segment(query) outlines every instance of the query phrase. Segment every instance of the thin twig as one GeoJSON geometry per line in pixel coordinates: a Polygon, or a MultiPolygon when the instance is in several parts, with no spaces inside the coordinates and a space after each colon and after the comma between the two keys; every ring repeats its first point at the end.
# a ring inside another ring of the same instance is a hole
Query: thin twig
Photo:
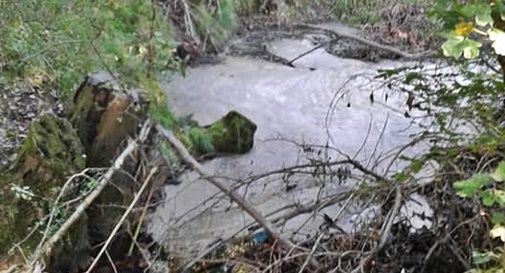
{"type": "Polygon", "coordinates": [[[395,202],[393,206],[388,215],[388,216],[381,229],[382,233],[378,243],[360,263],[351,273],[355,273],[362,272],[366,264],[376,255],[382,250],[386,243],[387,239],[390,234],[392,226],[397,215],[400,210],[401,206],[402,196],[402,192],[399,184],[395,189],[396,194],[395,198],[395,202]]]}
{"type": "Polygon", "coordinates": [[[99,252],[86,272],[86,273],[90,273],[98,262],[105,251],[106,252],[108,246],[112,241],[122,225],[142,195],[143,192],[149,183],[151,179],[158,169],[158,167],[153,167],[150,172],[139,191],[138,191],[127,210],[123,214],[121,218],[109,235],[107,239],[99,252]]]}
{"type": "Polygon", "coordinates": [[[135,245],[135,243],[140,233],[141,228],[147,211],[148,206],[149,208],[150,201],[154,192],[155,187],[151,187],[151,189],[149,193],[145,204],[142,210],[142,212],[137,226],[134,234],[133,235],[132,244],[131,242],[130,248],[128,252],[128,256],[131,256],[135,245]]]}
{"type": "Polygon", "coordinates": [[[318,49],[322,48],[323,47],[327,44],[331,42],[330,40],[330,42],[326,42],[319,45],[303,53],[288,61],[287,65],[293,67],[294,67],[294,62],[313,52],[318,49]]]}
{"type": "Polygon", "coordinates": [[[71,177],[67,179],[60,191],[55,201],[52,206],[54,206],[53,207],[49,215],[49,219],[47,223],[45,231],[44,231],[42,239],[40,241],[39,245],[38,245],[34,256],[38,256],[41,249],[49,233],[52,224],[53,218],[55,214],[57,209],[59,208],[58,204],[61,198],[63,198],[63,197],[72,181],[77,178],[83,176],[89,179],[92,178],[85,174],[89,171],[93,169],[87,168],[80,172],[71,176],[71,177]]]}
{"type": "Polygon", "coordinates": [[[118,273],[117,269],[109,253],[108,252],[107,250],[105,253],[105,254],[114,272],[114,273],[118,273]]]}

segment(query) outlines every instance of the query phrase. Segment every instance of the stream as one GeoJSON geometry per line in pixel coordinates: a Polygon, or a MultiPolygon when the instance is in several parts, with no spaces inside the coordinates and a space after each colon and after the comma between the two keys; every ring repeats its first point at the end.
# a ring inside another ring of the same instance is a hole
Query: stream
{"type": "MultiPolygon", "coordinates": [[[[365,166],[383,175],[391,164],[388,174],[404,167],[406,163],[398,160],[391,163],[391,155],[413,140],[410,135],[420,132],[420,119],[414,120],[405,116],[407,97],[403,94],[388,93],[372,83],[363,86],[363,80],[348,81],[359,75],[373,75],[378,68],[392,68],[412,64],[408,62],[387,60],[375,63],[337,57],[320,48],[294,62],[294,68],[249,56],[231,56],[223,54],[219,63],[204,65],[188,69],[186,77],[179,77],[167,80],[163,85],[169,100],[170,108],[178,116],[193,114],[193,119],[204,125],[209,124],[233,109],[241,113],[258,125],[253,149],[248,154],[216,158],[204,163],[205,168],[231,185],[237,181],[247,181],[253,176],[316,160],[343,159],[345,154],[360,161],[365,166]],[[319,144],[321,149],[303,149],[305,144],[319,144]],[[370,96],[373,91],[373,104],[370,96]]],[[[182,183],[178,185],[166,185],[163,203],[149,216],[148,230],[155,241],[160,242],[172,251],[183,253],[197,252],[218,239],[225,239],[236,234],[248,234],[242,228],[252,222],[251,218],[210,184],[191,171],[187,171],[179,178],[182,183]]],[[[297,205],[310,204],[349,190],[358,184],[360,179],[341,179],[302,174],[284,175],[280,174],[263,177],[237,190],[263,214],[272,217],[297,205]]],[[[341,211],[343,200],[316,213],[309,212],[287,220],[276,225],[286,234],[297,240],[301,240],[315,233],[324,222],[324,214],[338,218],[337,225],[347,232],[379,211],[380,207],[373,204],[362,205],[354,204],[341,211]]],[[[277,39],[266,43],[267,50],[277,56],[290,60],[313,48],[318,42],[314,35],[308,34],[302,37],[277,39]]],[[[421,196],[413,196],[416,205],[406,205],[401,211],[421,209],[429,214],[430,208],[421,196]]],[[[404,155],[418,155],[429,147],[426,143],[420,143],[403,150],[404,155]]],[[[431,224],[420,219],[419,226],[431,224]]],[[[356,172],[349,166],[350,176],[356,172]]],[[[346,31],[359,31],[346,27],[346,31]]],[[[415,110],[409,114],[415,116],[415,110]]],[[[337,28],[344,26],[332,25],[337,28]]]]}

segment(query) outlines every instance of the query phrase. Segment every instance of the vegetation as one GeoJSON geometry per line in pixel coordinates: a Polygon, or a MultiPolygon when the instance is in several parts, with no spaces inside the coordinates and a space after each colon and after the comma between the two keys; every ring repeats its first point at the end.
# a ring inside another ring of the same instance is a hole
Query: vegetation
{"type": "Polygon", "coordinates": [[[29,0],[16,2],[2,0],[1,5],[0,25],[5,26],[0,31],[0,38],[3,42],[0,46],[0,68],[2,72],[2,82],[21,78],[28,81],[35,87],[56,89],[64,96],[70,95],[82,80],[83,75],[99,70],[108,70],[118,73],[126,83],[137,83],[145,78],[150,70],[172,68],[176,64],[172,59],[173,44],[171,33],[159,10],[148,1],[136,0],[98,2],[92,5],[84,1],[69,1],[55,0],[43,1],[29,0]]]}
{"type": "MultiPolygon", "coordinates": [[[[409,108],[416,108],[435,117],[432,126],[436,129],[421,137],[443,142],[435,146],[428,155],[413,161],[410,170],[417,172],[426,160],[435,159],[442,166],[441,171],[448,174],[443,176],[443,182],[451,185],[458,196],[477,206],[479,210],[474,218],[459,219],[457,228],[482,218],[492,227],[488,233],[490,244],[469,243],[474,246],[472,259],[475,267],[471,272],[502,272],[505,267],[505,253],[503,249],[505,234],[503,209],[505,205],[503,182],[505,178],[504,145],[505,139],[503,98],[505,62],[505,3],[501,1],[452,1],[438,0],[431,10],[431,16],[439,21],[443,27],[442,35],[447,39],[442,46],[444,55],[456,60],[464,56],[464,61],[458,60],[449,70],[439,69],[435,72],[422,65],[415,67],[380,71],[378,77],[389,79],[388,87],[396,91],[414,90],[421,91],[406,102],[409,108]],[[459,130],[460,126],[471,127],[470,133],[459,130]],[[501,243],[497,242],[494,238],[501,238],[501,243]],[[495,68],[496,63],[502,68],[495,68]]],[[[406,181],[405,173],[400,173],[401,181],[406,181]]]]}
{"type": "MultiPolygon", "coordinates": [[[[391,181],[372,172],[365,173],[380,182],[391,182],[361,187],[367,191],[387,192],[386,201],[392,193],[391,186],[398,190],[419,173],[426,162],[433,160],[439,163],[441,184],[448,185],[453,195],[466,205],[478,209],[475,218],[481,220],[493,228],[482,227],[490,244],[468,244],[466,250],[473,251],[474,272],[500,272],[505,270],[505,165],[505,110],[504,106],[505,44],[505,4],[502,0],[486,1],[436,0],[430,12],[433,19],[443,27],[442,35],[447,41],[440,47],[450,63],[441,69],[422,64],[409,67],[379,70],[375,78],[393,91],[408,93],[407,108],[426,112],[433,119],[430,128],[417,137],[434,142],[431,152],[416,158],[401,158],[412,162],[409,167],[395,174],[391,181]],[[460,131],[462,127],[469,128],[470,133],[460,131]]],[[[251,149],[256,125],[235,111],[204,129],[189,118],[176,119],[165,105],[166,98],[157,81],[157,76],[162,73],[184,73],[185,61],[175,56],[174,35],[156,1],[137,0],[89,2],[73,0],[48,0],[0,1],[0,25],[9,27],[0,28],[0,87],[7,88],[24,83],[43,93],[56,90],[63,99],[70,98],[73,92],[86,74],[101,70],[113,73],[125,88],[141,87],[151,104],[149,114],[164,127],[177,129],[175,135],[196,156],[222,152],[245,153],[251,149]]],[[[306,9],[315,4],[311,1],[195,0],[170,2],[177,27],[190,36],[182,38],[197,41],[199,46],[220,49],[240,25],[240,17],[258,12],[269,13],[280,7],[274,3],[287,4],[291,12],[306,9]]],[[[422,5],[427,1],[407,0],[333,0],[328,15],[334,15],[346,22],[373,23],[379,20],[381,9],[398,3],[422,5]]],[[[12,184],[8,190],[10,199],[33,205],[39,189],[12,184]]],[[[160,153],[174,162],[176,156],[165,142],[157,142],[160,153]]],[[[27,149],[34,150],[36,139],[28,138],[21,150],[21,156],[27,149]]],[[[457,218],[456,228],[444,236],[448,237],[460,227],[467,224],[468,218],[457,218]]],[[[344,162],[362,171],[364,167],[350,159],[344,162]]],[[[59,168],[68,167],[63,161],[46,161],[59,168]]],[[[47,147],[51,152],[65,154],[66,149],[47,147]]],[[[329,162],[314,161],[325,172],[329,162]]],[[[97,185],[89,181],[84,192],[92,191],[97,185]]],[[[5,218],[12,221],[13,210],[9,206],[5,218]]],[[[64,213],[58,211],[57,224],[62,224],[64,213]]],[[[12,231],[0,232],[0,239],[9,237],[12,231]]],[[[80,158],[75,165],[82,169],[85,160],[80,158]]],[[[377,247],[370,256],[383,252],[377,247]]],[[[437,189],[434,185],[433,198],[438,198],[437,189]]],[[[57,208],[45,203],[46,210],[57,208]]],[[[366,241],[361,247],[371,249],[366,241]]],[[[55,144],[48,140],[45,146],[55,144]]],[[[285,177],[293,175],[291,170],[285,177]]],[[[315,170],[313,176],[320,175],[315,170]]],[[[82,154],[80,150],[72,153],[82,154]]],[[[0,248],[9,248],[0,244],[0,248]]]]}

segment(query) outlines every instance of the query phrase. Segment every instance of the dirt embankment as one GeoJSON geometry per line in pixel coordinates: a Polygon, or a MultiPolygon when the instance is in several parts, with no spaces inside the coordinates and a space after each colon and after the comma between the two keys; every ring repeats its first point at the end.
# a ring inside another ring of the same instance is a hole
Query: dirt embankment
{"type": "Polygon", "coordinates": [[[215,44],[205,42],[205,36],[203,39],[192,37],[189,33],[180,11],[172,11],[171,20],[176,27],[180,43],[178,50],[181,57],[188,57],[190,66],[219,61],[216,55],[222,53],[231,55],[254,56],[272,61],[286,64],[286,60],[279,60],[267,52],[264,44],[276,39],[289,38],[301,38],[309,34],[314,34],[315,46],[324,47],[327,51],[340,57],[357,59],[374,62],[384,59],[396,59],[403,56],[370,45],[374,43],[391,47],[403,52],[418,53],[438,50],[441,40],[436,34],[437,26],[427,18],[426,11],[428,7],[414,4],[396,4],[380,10],[377,15],[377,21],[351,26],[355,30],[360,30],[353,34],[371,43],[356,40],[338,33],[328,33],[323,30],[309,29],[306,25],[336,24],[338,20],[323,11],[324,7],[318,6],[308,9],[315,12],[290,17],[277,6],[270,7],[267,12],[241,17],[239,27],[223,42],[216,47],[215,44]]]}

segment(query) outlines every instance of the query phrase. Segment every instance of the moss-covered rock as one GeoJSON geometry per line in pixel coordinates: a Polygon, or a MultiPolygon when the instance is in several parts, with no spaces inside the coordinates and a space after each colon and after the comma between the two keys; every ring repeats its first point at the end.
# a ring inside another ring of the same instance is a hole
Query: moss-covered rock
{"type": "MultiPolygon", "coordinates": [[[[43,115],[30,125],[29,133],[19,150],[15,166],[10,173],[0,175],[0,253],[5,253],[14,243],[22,240],[38,222],[44,224],[22,246],[25,254],[30,254],[39,242],[49,213],[54,206],[54,201],[69,175],[74,174],[87,167],[109,167],[121,148],[125,146],[127,139],[135,137],[140,125],[145,121],[146,106],[135,91],[123,90],[108,73],[98,73],[86,78],[78,89],[71,106],[67,111],[68,120],[49,114],[43,115]]],[[[123,206],[129,204],[138,188],[138,183],[132,183],[132,177],[138,169],[138,159],[130,157],[124,162],[121,172],[116,172],[109,184],[78,221],[71,228],[53,249],[51,257],[47,257],[47,269],[51,272],[77,272],[87,266],[91,258],[90,246],[104,241],[124,211],[123,206]]],[[[60,203],[74,199],[92,186],[88,178],[74,181],[71,188],[60,203]]],[[[50,232],[54,232],[79,203],[73,203],[62,207],[58,207],[50,232]]],[[[118,256],[114,251],[110,251],[111,255],[118,256]]]]}
{"type": "MultiPolygon", "coordinates": [[[[11,172],[1,175],[0,180],[0,253],[5,253],[14,243],[19,242],[29,234],[32,228],[36,226],[38,222],[43,222],[51,209],[55,199],[69,175],[79,171],[85,168],[84,149],[76,132],[68,121],[49,113],[41,116],[30,124],[28,134],[19,151],[17,160],[11,172]]],[[[64,256],[72,255],[73,259],[78,258],[77,252],[86,250],[87,232],[83,232],[78,225],[67,235],[73,237],[72,240],[65,240],[58,247],[60,251],[55,252],[55,258],[64,253],[64,256]]],[[[20,246],[28,255],[41,239],[39,230],[20,246]]],[[[52,223],[57,223],[57,218],[52,223]]]]}
{"type": "Polygon", "coordinates": [[[257,126],[247,118],[241,114],[235,111],[231,111],[220,119],[210,125],[202,127],[189,116],[184,118],[183,122],[179,122],[180,127],[176,130],[175,135],[188,149],[195,156],[209,155],[236,154],[243,154],[250,151],[254,144],[254,136],[257,126]]]}
{"type": "Polygon", "coordinates": [[[25,179],[28,178],[32,181],[26,183],[30,183],[35,194],[38,195],[45,193],[47,189],[61,186],[61,181],[69,174],[79,171],[85,167],[86,157],[85,152],[79,137],[69,122],[63,118],[59,118],[52,114],[45,114],[30,124],[29,132],[20,149],[15,168],[16,173],[25,179]]]}
{"type": "Polygon", "coordinates": [[[254,135],[257,128],[256,124],[251,121],[246,117],[235,111],[230,111],[229,113],[219,120],[206,127],[207,132],[214,149],[214,152],[219,153],[241,154],[246,153],[251,150],[254,144],[254,135]]]}

